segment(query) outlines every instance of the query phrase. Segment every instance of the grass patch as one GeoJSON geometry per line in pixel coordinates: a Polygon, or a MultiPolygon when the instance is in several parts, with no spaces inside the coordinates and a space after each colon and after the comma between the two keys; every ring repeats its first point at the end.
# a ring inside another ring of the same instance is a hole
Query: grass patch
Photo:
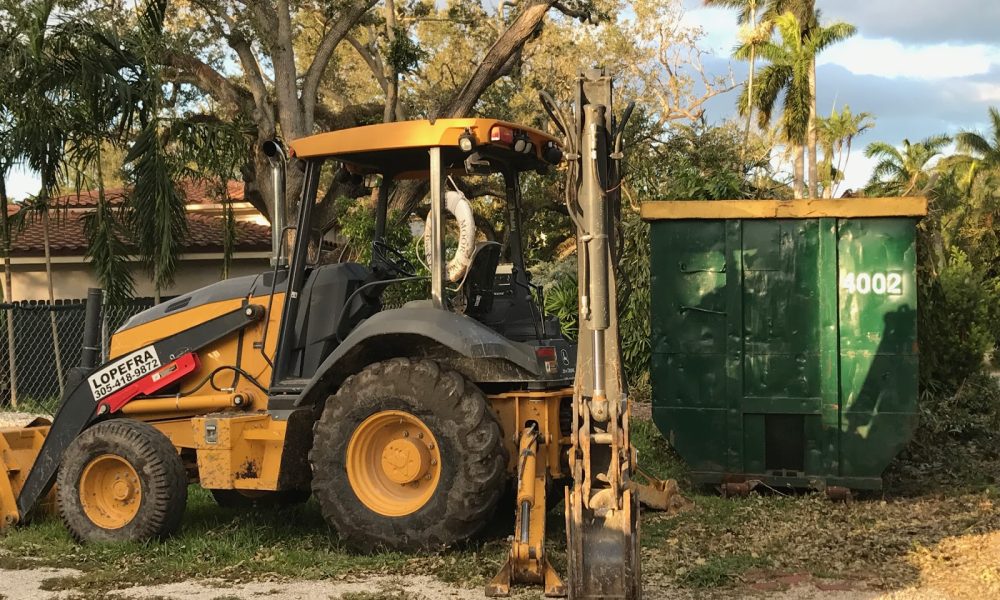
{"type": "MultiPolygon", "coordinates": [[[[649,597],[657,597],[656,589],[690,588],[700,595],[714,589],[734,589],[753,577],[747,572],[808,573],[816,577],[868,581],[877,588],[897,589],[920,580],[920,569],[913,557],[948,540],[1000,531],[995,474],[1000,473],[998,455],[980,451],[973,464],[981,476],[966,480],[967,471],[954,465],[955,458],[977,454],[965,446],[961,454],[937,454],[931,463],[899,460],[887,479],[891,493],[846,504],[831,502],[821,495],[755,495],[729,499],[692,490],[684,466],[649,420],[635,419],[632,428],[641,467],[654,476],[679,480],[693,507],[675,516],[644,512],[642,526],[643,572],[649,597]]],[[[324,522],[315,501],[282,510],[240,510],[219,508],[205,490],[192,486],[182,533],[162,543],[77,545],[56,518],[43,519],[0,535],[0,568],[69,567],[81,570],[81,575],[47,579],[44,589],[99,598],[120,587],[214,578],[232,581],[341,578],[354,575],[431,575],[454,585],[479,588],[492,578],[505,560],[513,524],[505,506],[479,540],[448,551],[412,555],[390,552],[360,554],[347,549],[324,522]]],[[[555,567],[564,574],[566,564],[564,523],[560,506],[549,517],[547,550],[555,567]]],[[[397,590],[391,587],[349,598],[394,598],[397,590]]]]}
{"type": "Polygon", "coordinates": [[[761,558],[743,554],[739,554],[706,559],[701,559],[690,568],[681,568],[678,573],[677,582],[683,586],[697,588],[707,588],[718,587],[734,583],[737,576],[743,572],[751,568],[760,566],[764,562],[761,558]]]}
{"type": "Polygon", "coordinates": [[[281,510],[239,510],[218,508],[207,491],[193,485],[190,490],[187,512],[181,534],[163,542],[76,545],[58,519],[51,517],[41,519],[29,526],[16,528],[0,537],[0,566],[11,568],[54,566],[77,568],[83,572],[80,576],[54,578],[46,583],[46,589],[103,592],[125,585],[152,585],[188,579],[219,578],[234,582],[276,577],[323,579],[363,573],[394,574],[437,572],[447,580],[482,582],[500,567],[506,548],[502,542],[494,539],[443,553],[415,556],[392,552],[362,554],[346,549],[323,520],[315,501],[281,510]]]}

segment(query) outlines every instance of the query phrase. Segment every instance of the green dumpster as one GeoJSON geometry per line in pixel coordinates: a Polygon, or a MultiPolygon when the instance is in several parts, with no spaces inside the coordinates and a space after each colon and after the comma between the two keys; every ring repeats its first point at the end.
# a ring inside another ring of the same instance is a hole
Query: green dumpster
{"type": "Polygon", "coordinates": [[[760,481],[769,485],[823,489],[880,489],[883,470],[911,439],[917,423],[918,376],[915,229],[919,218],[927,213],[925,198],[863,199],[836,200],[680,201],[644,203],[641,214],[651,225],[651,305],[653,420],[689,466],[696,481],[745,490],[747,481],[760,481]]]}

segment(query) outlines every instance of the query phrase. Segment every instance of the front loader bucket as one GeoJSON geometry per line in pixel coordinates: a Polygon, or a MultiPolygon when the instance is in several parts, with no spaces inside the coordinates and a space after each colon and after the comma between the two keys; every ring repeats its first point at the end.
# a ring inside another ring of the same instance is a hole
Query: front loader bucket
{"type": "Polygon", "coordinates": [[[24,427],[0,429],[0,483],[0,529],[11,526],[21,521],[16,501],[26,478],[36,458],[49,431],[50,423],[46,419],[38,418],[24,427]]]}

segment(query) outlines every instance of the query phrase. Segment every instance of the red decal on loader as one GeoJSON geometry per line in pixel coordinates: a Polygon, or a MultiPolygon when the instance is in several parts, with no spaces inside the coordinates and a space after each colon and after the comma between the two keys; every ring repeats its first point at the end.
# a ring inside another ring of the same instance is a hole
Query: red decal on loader
{"type": "Polygon", "coordinates": [[[184,376],[196,370],[200,364],[197,355],[189,352],[184,354],[149,374],[110,394],[97,405],[97,414],[106,414],[118,411],[126,404],[140,395],[149,395],[174,383],[184,376]]]}

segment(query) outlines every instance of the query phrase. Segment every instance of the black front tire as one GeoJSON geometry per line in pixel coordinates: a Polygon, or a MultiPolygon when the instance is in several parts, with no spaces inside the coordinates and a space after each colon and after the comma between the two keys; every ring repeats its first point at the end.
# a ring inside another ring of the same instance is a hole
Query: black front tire
{"type": "Polygon", "coordinates": [[[68,448],[57,476],[57,503],[59,514],[75,540],[85,542],[111,542],[138,541],[168,537],[179,529],[186,506],[188,481],[186,471],[177,451],[166,436],[149,424],[131,419],[114,419],[96,424],[79,435],[68,448]],[[100,525],[89,517],[81,499],[81,478],[88,465],[107,454],[125,461],[136,472],[141,490],[138,508],[131,520],[119,527],[111,528],[100,525]]]}
{"type": "Polygon", "coordinates": [[[444,547],[467,539],[479,532],[492,516],[505,487],[507,459],[500,428],[480,390],[457,372],[442,369],[433,361],[400,358],[374,364],[347,379],[336,394],[328,399],[322,415],[314,427],[314,441],[310,456],[313,473],[313,490],[326,520],[337,529],[342,539],[354,548],[370,551],[376,548],[407,550],[444,547]],[[429,428],[440,445],[441,465],[438,485],[426,503],[414,512],[400,517],[389,517],[370,510],[356,495],[347,475],[346,456],[348,446],[355,429],[373,414],[388,410],[405,411],[417,417],[429,428]]]}

